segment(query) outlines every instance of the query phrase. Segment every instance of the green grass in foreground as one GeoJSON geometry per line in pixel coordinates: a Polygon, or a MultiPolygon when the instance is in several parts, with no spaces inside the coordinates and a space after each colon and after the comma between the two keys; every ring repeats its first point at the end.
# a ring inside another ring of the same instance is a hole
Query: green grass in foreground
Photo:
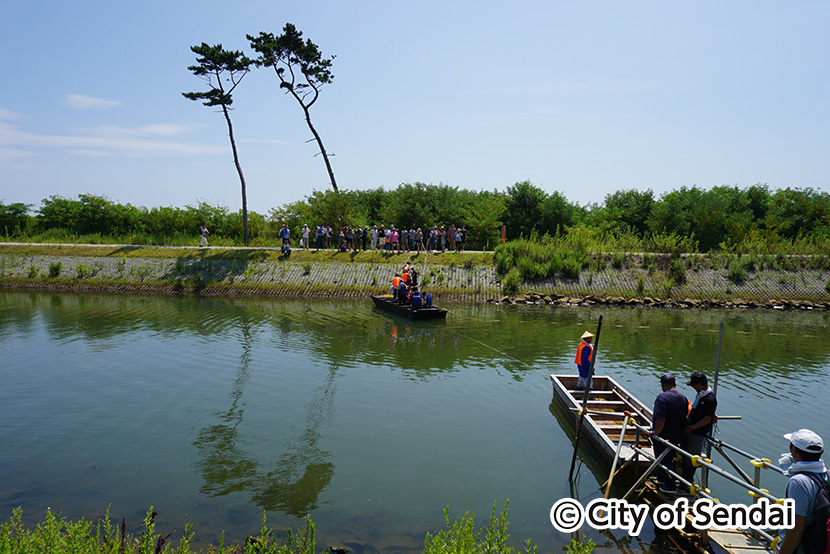
{"type": "MultiPolygon", "coordinates": [[[[33,529],[26,529],[22,522],[22,510],[17,508],[8,522],[0,527],[0,554],[42,554],[46,553],[91,554],[194,554],[191,545],[194,535],[189,523],[181,537],[171,540],[171,535],[156,532],[152,506],[144,519],[144,529],[138,537],[126,533],[123,519],[120,527],[113,524],[108,512],[97,525],[83,520],[72,522],[57,517],[51,512],[33,529]]],[[[498,515],[495,502],[489,523],[477,531],[474,521],[474,514],[466,513],[451,523],[448,508],[444,510],[445,528],[434,534],[427,533],[423,554],[503,554],[536,553],[537,549],[529,539],[521,550],[505,545],[508,539],[507,501],[498,515]]],[[[318,550],[315,539],[315,524],[308,518],[303,528],[296,532],[288,531],[279,536],[267,528],[264,516],[260,536],[249,538],[245,544],[224,545],[224,536],[219,545],[207,547],[207,554],[313,554],[332,551],[328,547],[318,550]]],[[[572,543],[567,551],[573,554],[590,554],[594,543],[572,543]]]]}

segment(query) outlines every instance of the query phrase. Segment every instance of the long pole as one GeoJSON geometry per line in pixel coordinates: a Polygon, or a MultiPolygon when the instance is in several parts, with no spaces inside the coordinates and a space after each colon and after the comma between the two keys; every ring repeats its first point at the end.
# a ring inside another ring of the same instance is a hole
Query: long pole
{"type": "MultiPolygon", "coordinates": [[[[712,389],[713,395],[717,396],[717,387],[719,376],[723,338],[724,326],[722,321],[719,326],[719,333],[716,358],[715,370],[712,389]]],[[[701,472],[701,484],[704,488],[708,488],[708,484],[709,468],[704,466],[701,472]]],[[[708,457],[711,452],[711,443],[707,440],[704,449],[704,454],[708,457]]],[[[713,424],[711,435],[714,436],[716,427],[713,424]]]]}
{"type": "Polygon", "coordinates": [[[628,420],[630,419],[630,414],[627,414],[623,422],[621,433],[615,454],[604,495],[605,500],[609,498],[610,491],[615,472],[624,442],[628,424],[628,420]]]}
{"type": "Polygon", "coordinates": [[[722,344],[723,339],[724,325],[721,321],[719,328],[719,333],[717,351],[715,370],[715,374],[714,374],[712,391],[715,396],[717,396],[717,388],[721,358],[722,344]]]}
{"type": "Polygon", "coordinates": [[[587,410],[587,404],[591,388],[596,358],[599,344],[602,322],[602,316],[600,316],[598,322],[589,371],[589,375],[585,387],[581,411],[576,426],[576,435],[574,445],[574,450],[568,477],[569,481],[573,481],[573,474],[575,466],[583,421],[587,410]]]}

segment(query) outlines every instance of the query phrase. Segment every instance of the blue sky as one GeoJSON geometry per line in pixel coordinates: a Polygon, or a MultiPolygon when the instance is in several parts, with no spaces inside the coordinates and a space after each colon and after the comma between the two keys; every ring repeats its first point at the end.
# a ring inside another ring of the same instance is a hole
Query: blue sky
{"type": "MultiPolygon", "coordinates": [[[[830,2],[785,3],[768,1],[488,2],[275,1],[147,0],[143,2],[0,0],[0,76],[0,203],[23,202],[37,206],[50,195],[102,194],[114,201],[148,207],[193,205],[200,201],[241,209],[241,195],[222,116],[180,94],[205,88],[186,68],[196,62],[190,46],[205,42],[252,54],[245,34],[278,33],[290,21],[334,60],[334,81],[324,89],[311,114],[328,150],[340,189],[390,188],[417,181],[475,190],[502,190],[524,179],[584,206],[620,189],[653,189],[657,195],[686,186],[769,184],[770,188],[805,187],[827,190],[830,171],[830,32],[830,2]]],[[[249,209],[262,213],[329,187],[329,180],[298,105],[279,91],[275,74],[258,69],[247,76],[235,95],[233,121],[248,185],[249,209]]]]}

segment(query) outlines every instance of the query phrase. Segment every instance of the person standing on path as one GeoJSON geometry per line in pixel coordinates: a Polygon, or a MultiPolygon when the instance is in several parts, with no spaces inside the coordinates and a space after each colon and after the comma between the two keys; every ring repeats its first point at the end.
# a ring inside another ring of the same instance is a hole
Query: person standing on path
{"type": "Polygon", "coordinates": [[[301,247],[304,249],[309,249],[309,242],[310,230],[305,223],[301,232],[301,247]]]}
{"type": "Polygon", "coordinates": [[[199,229],[201,237],[199,247],[206,246],[210,246],[208,242],[207,235],[210,233],[204,222],[199,229]]]}

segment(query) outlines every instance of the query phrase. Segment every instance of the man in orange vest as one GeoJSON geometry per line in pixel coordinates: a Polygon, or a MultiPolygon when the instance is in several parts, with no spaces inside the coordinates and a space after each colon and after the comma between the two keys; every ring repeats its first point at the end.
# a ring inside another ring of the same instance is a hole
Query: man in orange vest
{"type": "Polygon", "coordinates": [[[393,298],[397,298],[398,288],[400,284],[401,280],[401,279],[400,275],[396,273],[392,281],[392,294],[393,298]]]}
{"type": "Polygon", "coordinates": [[[578,382],[576,388],[582,390],[586,388],[590,371],[592,354],[593,354],[593,346],[591,343],[594,336],[592,333],[586,331],[581,337],[582,341],[579,344],[575,359],[579,373],[578,382]]]}

